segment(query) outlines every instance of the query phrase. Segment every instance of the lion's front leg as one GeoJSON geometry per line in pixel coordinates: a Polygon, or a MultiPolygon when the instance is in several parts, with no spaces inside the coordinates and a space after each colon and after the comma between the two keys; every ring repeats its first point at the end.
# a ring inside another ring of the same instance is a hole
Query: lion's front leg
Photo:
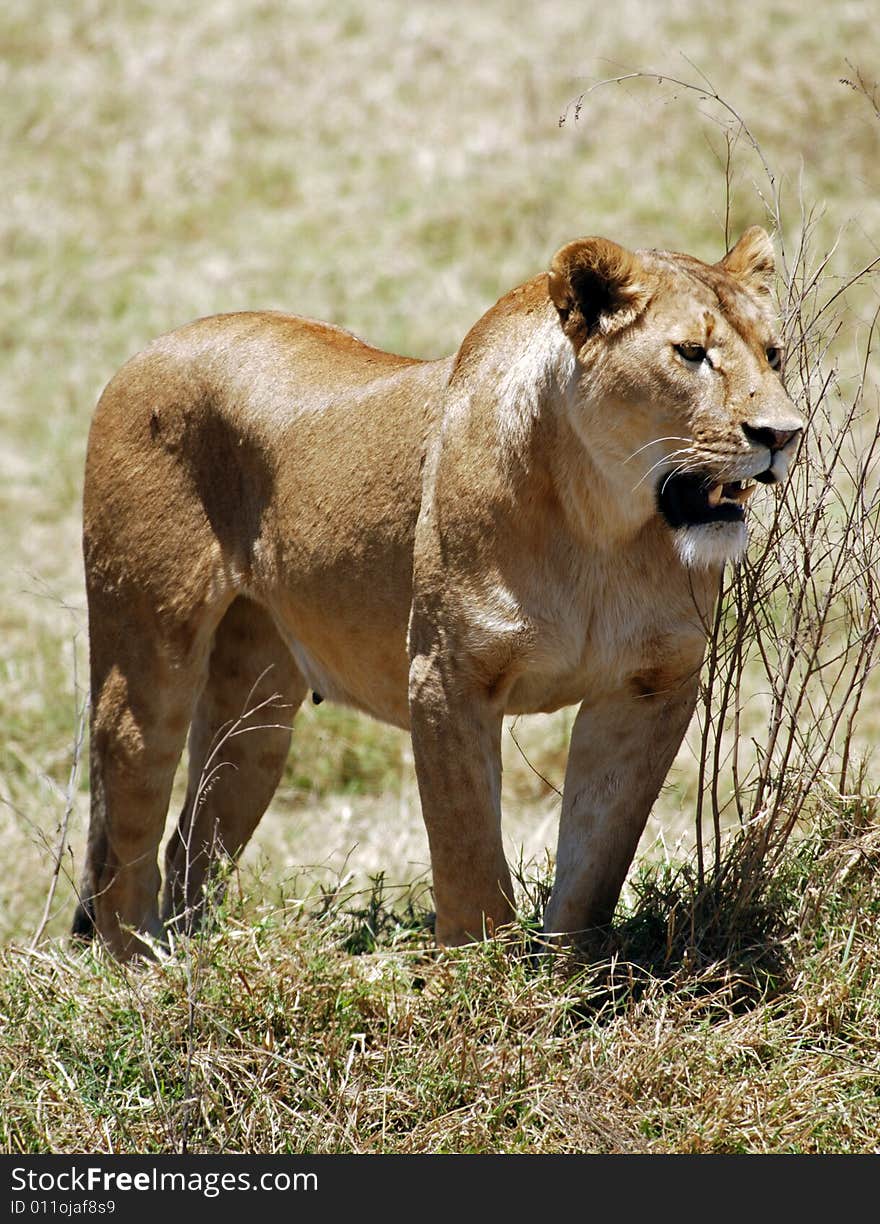
{"type": "Polygon", "coordinates": [[[585,941],[586,932],[610,924],[619,894],[651,809],[692,717],[697,695],[696,679],[692,678],[665,693],[643,693],[632,687],[597,701],[584,701],[574,724],[565,779],[557,856],[556,881],[545,913],[544,932],[566,936],[576,943],[585,941]]]}
{"type": "Polygon", "coordinates": [[[413,749],[423,814],[430,845],[436,914],[436,940],[443,945],[457,945],[490,936],[514,917],[511,880],[502,845],[500,799],[501,765],[500,754],[502,715],[492,708],[486,696],[451,673],[449,659],[441,660],[435,653],[415,654],[410,669],[410,708],[413,749]]]}

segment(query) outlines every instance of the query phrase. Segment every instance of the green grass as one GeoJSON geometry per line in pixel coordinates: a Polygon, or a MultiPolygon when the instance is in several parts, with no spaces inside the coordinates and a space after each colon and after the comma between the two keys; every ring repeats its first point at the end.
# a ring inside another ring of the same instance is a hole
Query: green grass
{"type": "MultiPolygon", "coordinates": [[[[536,974],[528,957],[489,949],[432,957],[414,916],[427,881],[427,850],[406,736],[326,705],[302,712],[286,777],[240,868],[247,908],[191,959],[127,972],[57,942],[69,920],[86,831],[87,765],[69,782],[87,667],[79,517],[82,467],[91,408],[115,368],[158,333],[213,311],[275,306],[338,322],[380,345],[424,357],[448,353],[499,295],[547,265],[556,247],[585,232],[720,257],[728,208],[732,232],[766,219],[761,168],[743,138],[735,143],[729,199],[718,109],[666,81],[634,80],[588,92],[577,120],[570,105],[595,81],[637,68],[694,79],[702,69],[751,126],[778,178],[786,209],[779,243],[791,253],[801,228],[800,200],[821,206],[816,244],[829,251],[828,287],[874,256],[880,209],[876,180],[878,119],[869,96],[840,83],[858,67],[872,84],[875,11],[866,1],[825,7],[780,0],[756,10],[688,2],[524,6],[508,0],[436,6],[247,0],[73,1],[36,14],[31,0],[9,0],[1,12],[4,204],[0,217],[0,543],[0,829],[9,865],[0,885],[5,1073],[0,1070],[0,1143],[15,1150],[172,1150],[189,1134],[195,1148],[218,1150],[870,1150],[876,1134],[876,946],[868,931],[877,893],[823,885],[805,928],[784,903],[763,935],[797,948],[796,970],[771,1003],[751,978],[751,1011],[722,974],[715,1011],[706,1007],[702,963],[669,976],[657,959],[680,880],[674,866],[692,847],[697,748],[691,734],[644,834],[641,859],[660,863],[655,875],[630,879],[620,930],[624,957],[642,965],[642,988],[601,1020],[584,1018],[588,983],[536,974]],[[69,846],[46,933],[56,941],[27,953],[48,893],[58,826],[70,807],[69,846]],[[375,939],[321,898],[342,879],[379,930],[380,953],[358,957],[375,939]],[[198,1105],[190,1108],[182,1068],[190,1051],[198,1105]],[[196,1013],[184,979],[194,963],[201,972],[196,1013]],[[382,906],[366,883],[384,871],[382,906]]],[[[508,851],[531,879],[553,844],[571,712],[519,722],[504,735],[508,851]]],[[[865,291],[836,347],[842,381],[858,375],[853,343],[874,301],[865,291]]],[[[873,676],[859,723],[867,743],[878,738],[880,700],[873,676]]],[[[744,735],[760,734],[765,696],[748,708],[744,735]]],[[[805,897],[821,886],[803,875],[805,897]]]]}

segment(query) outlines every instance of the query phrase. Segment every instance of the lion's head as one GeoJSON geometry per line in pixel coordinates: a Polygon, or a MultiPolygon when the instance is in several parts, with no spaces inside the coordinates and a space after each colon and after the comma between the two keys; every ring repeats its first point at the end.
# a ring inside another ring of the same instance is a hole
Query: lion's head
{"type": "Polygon", "coordinates": [[[570,398],[572,425],[596,453],[597,438],[608,467],[624,474],[614,487],[640,518],[659,510],[673,531],[679,556],[687,566],[709,566],[740,558],[747,541],[744,506],[758,482],[775,483],[784,479],[804,426],[784,388],[782,378],[784,359],[771,296],[775,260],[769,237],[761,227],[751,227],[719,263],[710,266],[691,256],[657,250],[632,252],[604,238],[585,238],[566,245],[553,258],[549,279],[550,295],[576,354],[578,393],[570,398]]]}

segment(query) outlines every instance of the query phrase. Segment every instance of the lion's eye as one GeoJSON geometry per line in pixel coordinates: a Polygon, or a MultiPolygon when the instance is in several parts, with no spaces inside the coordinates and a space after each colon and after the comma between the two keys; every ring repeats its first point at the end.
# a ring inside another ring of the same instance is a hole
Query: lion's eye
{"type": "Polygon", "coordinates": [[[782,352],[779,347],[771,346],[766,349],[766,354],[769,365],[775,370],[781,369],[782,363],[782,352]]]}
{"type": "Polygon", "coordinates": [[[674,345],[675,351],[687,362],[698,364],[706,360],[707,354],[706,350],[702,345],[688,343],[674,345]]]}

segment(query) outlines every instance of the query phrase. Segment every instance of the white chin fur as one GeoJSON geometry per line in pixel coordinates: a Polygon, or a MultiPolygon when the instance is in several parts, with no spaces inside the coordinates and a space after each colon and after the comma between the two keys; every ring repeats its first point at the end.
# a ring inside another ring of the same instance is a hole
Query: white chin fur
{"type": "Polygon", "coordinates": [[[681,561],[688,568],[709,568],[739,561],[745,553],[748,539],[746,524],[741,522],[717,522],[679,528],[674,531],[675,546],[681,561]]]}

